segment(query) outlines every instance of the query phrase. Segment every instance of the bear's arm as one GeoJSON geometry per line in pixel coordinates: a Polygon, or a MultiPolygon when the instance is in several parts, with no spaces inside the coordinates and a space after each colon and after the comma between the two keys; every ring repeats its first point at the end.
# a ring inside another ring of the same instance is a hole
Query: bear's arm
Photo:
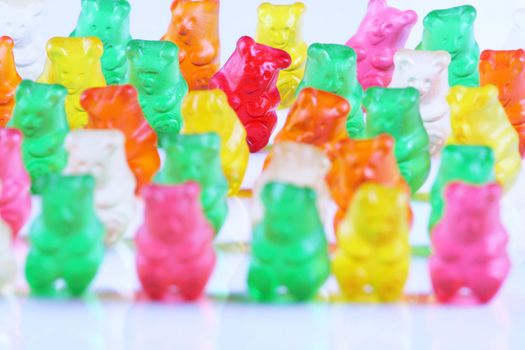
{"type": "Polygon", "coordinates": [[[56,133],[51,135],[45,136],[41,138],[32,140],[27,143],[29,152],[32,156],[40,158],[50,156],[54,154],[57,149],[62,146],[64,138],[62,133],[56,133]]]}
{"type": "Polygon", "coordinates": [[[270,243],[266,237],[265,232],[265,224],[261,223],[255,227],[253,234],[252,248],[253,252],[252,251],[253,256],[263,262],[271,263],[273,261],[277,258],[278,252],[276,246],[270,243]]]}
{"type": "Polygon", "coordinates": [[[167,91],[155,97],[155,100],[153,104],[153,107],[156,112],[163,113],[167,113],[171,112],[179,106],[186,92],[182,89],[178,88],[176,89],[167,91]]]}
{"type": "Polygon", "coordinates": [[[271,107],[271,102],[269,96],[265,93],[264,92],[256,101],[248,102],[246,105],[246,111],[250,116],[255,117],[260,117],[265,115],[271,107]]]}
{"type": "Polygon", "coordinates": [[[387,70],[391,68],[394,64],[393,59],[393,54],[391,50],[389,49],[384,49],[386,50],[382,50],[376,54],[373,55],[371,61],[371,65],[375,68],[381,70],[387,70]]]}
{"type": "Polygon", "coordinates": [[[357,62],[360,62],[366,59],[367,57],[367,52],[365,48],[361,45],[357,43],[351,43],[349,46],[348,44],[346,45],[350,47],[355,51],[357,58],[357,62]]]}
{"type": "Polygon", "coordinates": [[[47,229],[44,224],[42,218],[38,218],[31,227],[30,234],[29,238],[32,246],[36,247],[40,251],[46,253],[51,254],[55,252],[60,248],[64,241],[50,230],[47,229]]]}
{"type": "Polygon", "coordinates": [[[190,54],[190,60],[193,65],[198,66],[204,66],[210,64],[214,61],[218,54],[216,47],[211,42],[207,41],[202,41],[199,49],[195,51],[190,54]]]}
{"type": "Polygon", "coordinates": [[[8,104],[13,101],[14,94],[15,90],[10,86],[2,86],[4,87],[0,87],[0,105],[3,105],[8,104]]]}
{"type": "Polygon", "coordinates": [[[462,77],[467,77],[476,72],[478,68],[478,60],[477,55],[467,54],[462,57],[452,64],[450,66],[451,73],[455,76],[462,77]]]}
{"type": "Polygon", "coordinates": [[[288,51],[292,59],[292,61],[289,67],[288,67],[283,70],[291,71],[295,70],[300,69],[304,66],[306,59],[307,54],[306,52],[307,48],[305,44],[300,46],[292,49],[288,51]]]}
{"type": "Polygon", "coordinates": [[[112,71],[117,69],[121,67],[125,64],[126,60],[126,58],[124,50],[121,50],[113,48],[108,50],[104,52],[104,54],[102,62],[103,68],[106,70],[112,71]]]}

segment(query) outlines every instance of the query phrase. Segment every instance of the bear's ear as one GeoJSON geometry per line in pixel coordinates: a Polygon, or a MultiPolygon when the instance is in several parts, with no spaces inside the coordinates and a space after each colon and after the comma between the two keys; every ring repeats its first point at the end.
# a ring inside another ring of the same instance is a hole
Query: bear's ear
{"type": "Polygon", "coordinates": [[[143,54],[143,50],[144,46],[142,41],[138,40],[131,40],[128,44],[126,50],[126,56],[127,56],[129,60],[138,60],[143,54]]]}
{"type": "Polygon", "coordinates": [[[310,45],[308,49],[308,57],[313,59],[319,62],[326,62],[329,60],[329,56],[326,50],[324,49],[322,44],[318,43],[313,43],[315,44],[310,45]]]}
{"type": "Polygon", "coordinates": [[[379,87],[371,87],[366,90],[364,96],[363,100],[363,104],[368,108],[369,106],[378,102],[381,100],[384,94],[384,89],[379,87]]]}
{"type": "Polygon", "coordinates": [[[65,99],[67,96],[67,89],[61,85],[56,84],[52,85],[51,85],[49,89],[48,100],[49,101],[54,105],[58,104],[59,103],[64,103],[65,99]]]}
{"type": "Polygon", "coordinates": [[[80,184],[82,188],[87,188],[93,190],[95,187],[95,180],[93,176],[91,175],[82,175],[80,176],[79,177],[79,184],[80,184]]]}
{"type": "Polygon", "coordinates": [[[42,12],[44,7],[43,1],[39,0],[35,1],[33,1],[28,4],[26,8],[27,8],[28,12],[31,13],[34,18],[38,17],[42,12]]]}
{"type": "Polygon", "coordinates": [[[407,107],[411,107],[415,104],[413,103],[418,103],[420,98],[420,94],[418,90],[414,88],[410,87],[404,89],[402,102],[406,103],[407,107]]]}
{"type": "Polygon", "coordinates": [[[294,14],[298,17],[302,15],[306,10],[306,8],[305,4],[301,2],[297,2],[290,6],[290,12],[294,14]]]}
{"type": "Polygon", "coordinates": [[[121,131],[119,131],[115,130],[108,134],[108,136],[104,141],[104,148],[107,152],[107,154],[113,154],[115,151],[124,146],[124,136],[121,131]]]}
{"type": "Polygon", "coordinates": [[[466,5],[462,7],[460,15],[463,22],[463,23],[467,23],[470,25],[469,26],[473,24],[477,16],[477,12],[475,8],[474,7],[469,5],[466,5]]]}
{"type": "Polygon", "coordinates": [[[167,41],[165,41],[164,40],[162,48],[161,46],[159,57],[160,56],[162,66],[164,67],[168,66],[177,61],[178,63],[179,51],[179,50],[177,46],[171,42],[167,41]]]}
{"type": "Polygon", "coordinates": [[[47,44],[46,50],[48,56],[51,61],[56,61],[61,59],[67,56],[67,52],[64,45],[67,39],[66,38],[58,37],[54,37],[49,40],[47,44]]]}
{"type": "Polygon", "coordinates": [[[485,50],[481,53],[480,57],[480,61],[479,68],[480,72],[484,73],[486,72],[490,72],[494,70],[496,66],[496,59],[497,53],[493,50],[485,50]]]}
{"type": "Polygon", "coordinates": [[[86,56],[91,57],[100,58],[102,57],[104,48],[101,40],[95,37],[84,38],[84,46],[86,50],[86,56]]]}
{"type": "Polygon", "coordinates": [[[407,10],[402,13],[400,17],[400,22],[404,25],[416,24],[417,20],[418,17],[416,12],[411,10],[407,10]]]}
{"type": "Polygon", "coordinates": [[[237,49],[243,56],[247,56],[251,55],[252,51],[256,44],[255,40],[248,36],[243,36],[238,40],[237,45],[237,49]]]}
{"type": "Polygon", "coordinates": [[[393,152],[394,147],[395,143],[393,137],[388,134],[381,134],[374,139],[374,148],[381,152],[382,155],[387,155],[393,152]]]}
{"type": "Polygon", "coordinates": [[[387,5],[386,0],[370,0],[368,4],[368,11],[373,12],[377,12],[382,11],[387,8],[387,5]]]}
{"type": "Polygon", "coordinates": [[[280,49],[276,57],[275,58],[275,62],[277,63],[277,67],[280,69],[285,69],[291,65],[292,59],[291,61],[291,56],[285,51],[280,49]]]}
{"type": "Polygon", "coordinates": [[[27,97],[32,95],[33,91],[33,87],[35,83],[30,80],[23,80],[18,86],[16,90],[16,93],[15,100],[17,100],[23,97],[27,97]]]}
{"type": "Polygon", "coordinates": [[[461,86],[453,86],[449,91],[449,93],[447,97],[447,102],[448,100],[449,104],[454,105],[463,100],[469,90],[467,87],[461,86]]]}
{"type": "Polygon", "coordinates": [[[126,0],[121,0],[117,2],[116,2],[114,7],[113,9],[113,13],[115,17],[121,20],[129,17],[130,11],[131,11],[131,7],[128,1],[126,0]]]}
{"type": "Polygon", "coordinates": [[[487,198],[489,202],[499,201],[499,198],[500,200],[502,194],[502,190],[501,186],[497,183],[491,183],[487,185],[486,184],[486,188],[487,198]]]}
{"type": "MultiPolygon", "coordinates": [[[[313,188],[309,187],[304,187],[303,189],[305,200],[311,203],[315,203],[317,200],[317,194],[313,188]]],[[[315,209],[315,206],[314,207],[315,209]]]]}
{"type": "Polygon", "coordinates": [[[7,36],[3,36],[1,37],[0,38],[0,45],[5,46],[8,50],[12,51],[15,45],[14,46],[14,41],[11,37],[7,36]]]}
{"type": "Polygon", "coordinates": [[[184,194],[188,199],[193,200],[200,197],[200,186],[198,182],[193,181],[189,181],[183,185],[184,187],[184,194]]]}
{"type": "Polygon", "coordinates": [[[414,60],[413,59],[410,55],[410,54],[409,50],[402,50],[404,49],[397,51],[394,56],[394,59],[395,67],[400,70],[404,72],[409,71],[415,64],[414,60]]]}
{"type": "Polygon", "coordinates": [[[487,102],[497,100],[499,99],[499,90],[496,86],[488,84],[482,87],[481,86],[482,96],[487,98],[487,102]]]}
{"type": "Polygon", "coordinates": [[[438,71],[441,71],[448,68],[450,64],[451,60],[451,56],[448,52],[444,51],[439,51],[435,53],[435,56],[433,62],[434,67],[436,67],[438,71]]]}
{"type": "Polygon", "coordinates": [[[523,49],[519,49],[514,52],[511,58],[511,72],[512,70],[514,76],[519,76],[525,69],[525,52],[523,49]]]}
{"type": "Polygon", "coordinates": [[[342,98],[338,98],[335,106],[334,106],[336,110],[338,115],[347,115],[350,111],[350,105],[346,99],[342,98]]]}
{"type": "Polygon", "coordinates": [[[271,11],[273,6],[269,3],[262,3],[258,8],[257,13],[259,18],[261,18],[266,17],[271,15],[271,11]]]}
{"type": "Polygon", "coordinates": [[[214,132],[213,132],[206,134],[206,139],[205,141],[209,148],[214,154],[220,152],[220,138],[218,134],[214,132]]]}

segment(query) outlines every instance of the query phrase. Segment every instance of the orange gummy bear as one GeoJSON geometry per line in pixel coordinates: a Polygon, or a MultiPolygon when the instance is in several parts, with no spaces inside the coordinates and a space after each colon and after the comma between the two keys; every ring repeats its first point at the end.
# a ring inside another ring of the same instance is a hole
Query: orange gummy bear
{"type": "Polygon", "coordinates": [[[10,119],[15,103],[15,91],[22,79],[17,72],[13,53],[14,45],[14,41],[10,37],[4,36],[0,38],[0,127],[5,127],[10,119]]]}
{"type": "Polygon", "coordinates": [[[138,194],[143,186],[149,183],[160,167],[160,159],[157,147],[157,135],[150,126],[144,116],[138,100],[137,92],[132,85],[113,85],[105,87],[88,89],[81,95],[81,105],[88,113],[88,123],[86,128],[97,129],[118,129],[126,136],[126,149],[127,161],[137,181],[136,193],[138,194]]]}

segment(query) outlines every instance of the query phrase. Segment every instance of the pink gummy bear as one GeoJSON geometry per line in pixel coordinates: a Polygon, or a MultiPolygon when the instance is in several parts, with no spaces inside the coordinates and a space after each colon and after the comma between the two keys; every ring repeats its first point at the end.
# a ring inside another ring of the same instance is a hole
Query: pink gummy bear
{"type": "Polygon", "coordinates": [[[507,252],[507,246],[508,238],[507,233],[500,220],[499,214],[502,191],[499,185],[494,183],[482,186],[477,186],[461,183],[451,183],[445,191],[446,205],[445,213],[441,221],[432,232],[432,239],[433,255],[430,259],[430,271],[432,283],[437,299],[444,303],[452,301],[462,289],[468,289],[472,300],[482,303],[487,303],[494,297],[504,281],[510,269],[510,262],[507,252]]]}
{"type": "Polygon", "coordinates": [[[417,21],[417,14],[412,10],[403,11],[392,7],[388,7],[386,0],[370,0],[368,6],[367,12],[359,27],[357,33],[345,44],[354,49],[357,55],[357,63],[358,79],[364,89],[374,86],[387,87],[391,82],[394,66],[393,57],[397,50],[403,48],[406,43],[411,30],[417,21]]]}
{"type": "Polygon", "coordinates": [[[200,189],[198,183],[189,182],[181,185],[168,186],[153,184],[145,186],[142,192],[145,203],[145,222],[136,234],[135,240],[137,248],[137,263],[138,275],[143,288],[147,295],[154,300],[160,300],[168,297],[173,287],[177,287],[179,294],[186,300],[194,300],[200,297],[215,266],[216,258],[213,246],[214,230],[205,217],[200,202],[200,189]]]}
{"type": "Polygon", "coordinates": [[[21,152],[22,134],[18,129],[0,128],[0,208],[1,218],[10,226],[14,236],[16,236],[29,218],[31,211],[31,197],[30,190],[31,184],[29,176],[24,166],[21,152]]]}

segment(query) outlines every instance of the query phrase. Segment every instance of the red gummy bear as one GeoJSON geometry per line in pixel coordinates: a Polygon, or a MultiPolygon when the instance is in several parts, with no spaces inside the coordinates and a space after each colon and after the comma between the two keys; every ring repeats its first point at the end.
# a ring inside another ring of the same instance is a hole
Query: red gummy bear
{"type": "Polygon", "coordinates": [[[11,228],[15,237],[30,217],[31,209],[31,192],[30,194],[31,182],[29,176],[26,170],[22,159],[21,146],[23,137],[20,131],[15,129],[0,128],[0,216],[11,228]]]}
{"type": "Polygon", "coordinates": [[[276,86],[277,80],[280,70],[287,68],[291,63],[291,58],[289,54],[282,50],[256,43],[252,38],[245,36],[238,40],[236,50],[224,66],[212,79],[210,84],[211,88],[219,88],[227,94],[230,105],[236,112],[247,131],[247,142],[252,153],[259,151],[267,145],[277,122],[276,110],[281,100],[279,92],[276,86]]]}
{"type": "Polygon", "coordinates": [[[440,302],[452,302],[462,288],[468,288],[474,301],[485,303],[493,298],[503,283],[510,269],[510,262],[507,252],[508,235],[500,219],[500,202],[502,191],[499,185],[494,183],[482,186],[478,186],[462,183],[452,183],[445,190],[446,203],[444,216],[432,232],[432,239],[433,255],[430,259],[430,272],[432,284],[437,298],[440,302]]]}
{"type": "Polygon", "coordinates": [[[146,186],[143,191],[143,195],[145,203],[145,222],[136,235],[135,239],[137,250],[137,263],[138,275],[143,288],[147,295],[154,300],[158,300],[167,298],[172,287],[177,287],[180,294],[185,300],[195,300],[201,296],[215,265],[216,258],[213,246],[214,230],[205,217],[200,202],[200,186],[192,181],[181,185],[167,186],[154,184],[146,186]]]}
{"type": "Polygon", "coordinates": [[[86,128],[97,129],[118,129],[126,136],[126,151],[128,163],[137,181],[136,194],[145,184],[149,184],[160,167],[160,159],[157,147],[157,135],[150,126],[144,116],[138,100],[138,93],[132,85],[113,85],[105,87],[88,89],[81,95],[81,105],[87,111],[89,118],[86,128]]]}
{"type": "Polygon", "coordinates": [[[14,42],[10,37],[4,36],[0,38],[0,127],[5,127],[10,119],[15,103],[15,91],[22,79],[17,72],[13,51],[14,47],[14,42]]]}

